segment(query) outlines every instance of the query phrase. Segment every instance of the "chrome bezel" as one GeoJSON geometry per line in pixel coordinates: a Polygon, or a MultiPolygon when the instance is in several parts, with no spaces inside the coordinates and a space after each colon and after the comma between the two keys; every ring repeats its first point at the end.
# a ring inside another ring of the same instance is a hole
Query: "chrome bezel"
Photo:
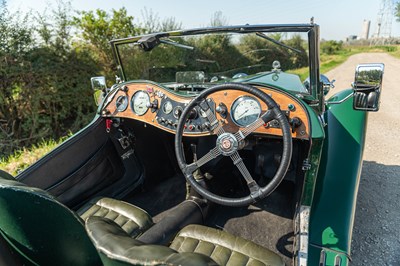
{"type": "Polygon", "coordinates": [[[168,100],[162,105],[162,110],[164,114],[170,114],[173,110],[174,109],[173,106],[172,102],[168,100]],[[172,105],[171,106],[171,109],[168,111],[165,110],[165,106],[168,104],[172,105]]]}
{"type": "Polygon", "coordinates": [[[119,96],[118,96],[115,102],[115,105],[118,112],[122,112],[126,110],[129,104],[129,100],[127,96],[125,95],[121,95],[119,96]],[[122,98],[125,99],[126,102],[125,103],[118,106],[118,104],[117,104],[122,98]],[[121,107],[122,105],[122,109],[121,107]]]}
{"type": "Polygon", "coordinates": [[[133,94],[131,98],[131,102],[130,104],[132,112],[139,116],[146,114],[149,109],[149,107],[147,107],[148,104],[150,104],[150,98],[149,94],[146,91],[140,90],[133,94]],[[135,103],[135,98],[139,93],[143,93],[147,96],[147,100],[148,102],[146,103],[146,107],[144,111],[145,112],[137,112],[134,107],[135,103]]]}
{"type": "Polygon", "coordinates": [[[173,109],[173,114],[174,118],[179,119],[180,117],[181,116],[177,116],[175,113],[175,109],[176,110],[180,109],[181,111],[181,115],[183,111],[183,110],[182,106],[178,105],[177,107],[176,105],[173,109]]]}
{"type": "Polygon", "coordinates": [[[245,100],[249,99],[257,103],[258,106],[260,110],[255,121],[260,117],[261,113],[261,105],[259,101],[254,97],[248,95],[244,95],[235,99],[231,106],[230,111],[230,115],[231,119],[234,123],[235,124],[240,127],[246,127],[253,123],[254,121],[248,124],[244,125],[240,123],[236,120],[234,116],[234,112],[238,105],[245,100]]]}

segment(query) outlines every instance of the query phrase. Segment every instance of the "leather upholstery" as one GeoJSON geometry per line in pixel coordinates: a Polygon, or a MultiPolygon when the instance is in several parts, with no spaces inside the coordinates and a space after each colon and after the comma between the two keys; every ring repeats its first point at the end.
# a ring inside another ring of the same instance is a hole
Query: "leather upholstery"
{"type": "Polygon", "coordinates": [[[81,214],[82,219],[85,220],[91,216],[98,216],[110,219],[120,226],[126,233],[135,238],[139,236],[153,225],[152,219],[147,212],[140,208],[125,202],[109,198],[102,198],[100,199],[94,199],[89,202],[85,205],[77,212],[81,214]]]}
{"type": "Polygon", "coordinates": [[[205,255],[194,253],[179,253],[169,247],[158,245],[147,245],[140,241],[132,238],[114,222],[106,218],[101,217],[91,216],[86,221],[86,229],[90,238],[96,247],[105,266],[122,265],[167,265],[171,266],[176,265],[217,265],[214,261],[205,255]]]}
{"type": "Polygon", "coordinates": [[[161,245],[148,245],[136,239],[133,239],[116,224],[112,221],[105,218],[92,216],[86,220],[86,229],[90,238],[96,247],[105,266],[122,265],[229,265],[237,266],[244,265],[254,266],[261,265],[284,265],[284,263],[278,255],[263,247],[239,237],[236,237],[228,233],[218,230],[198,225],[190,225],[181,230],[175,238],[169,248],[161,245]]]}
{"type": "Polygon", "coordinates": [[[220,265],[233,265],[237,266],[244,265],[284,265],[283,260],[275,253],[259,245],[239,237],[234,236],[226,232],[198,225],[189,225],[180,231],[173,241],[170,247],[179,252],[191,252],[200,253],[210,257],[220,265]]]}

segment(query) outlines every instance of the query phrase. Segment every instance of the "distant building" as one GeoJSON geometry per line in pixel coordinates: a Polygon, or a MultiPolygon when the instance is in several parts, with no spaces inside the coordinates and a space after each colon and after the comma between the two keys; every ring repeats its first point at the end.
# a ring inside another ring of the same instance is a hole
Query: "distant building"
{"type": "Polygon", "coordinates": [[[362,32],[360,38],[361,39],[363,39],[368,40],[369,36],[370,26],[371,21],[369,20],[364,20],[363,23],[362,32]]]}
{"type": "Polygon", "coordinates": [[[346,38],[346,42],[351,42],[357,40],[357,36],[355,35],[351,35],[346,38]]]}

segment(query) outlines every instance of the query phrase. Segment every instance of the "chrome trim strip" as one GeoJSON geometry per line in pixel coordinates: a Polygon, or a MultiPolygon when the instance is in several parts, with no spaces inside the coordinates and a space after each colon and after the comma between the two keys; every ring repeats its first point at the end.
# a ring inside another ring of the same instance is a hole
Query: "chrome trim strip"
{"type": "Polygon", "coordinates": [[[305,206],[301,205],[299,211],[298,217],[297,239],[298,243],[297,244],[297,248],[298,248],[296,257],[295,258],[295,265],[302,266],[307,266],[308,258],[308,242],[309,226],[310,208],[309,206],[305,206]]]}
{"type": "Polygon", "coordinates": [[[333,102],[328,101],[327,104],[340,104],[344,102],[350,98],[354,95],[354,92],[350,94],[343,99],[339,101],[331,101],[333,102]]]}
{"type": "Polygon", "coordinates": [[[322,249],[320,253],[320,257],[319,266],[325,266],[326,264],[326,251],[322,249]]]}

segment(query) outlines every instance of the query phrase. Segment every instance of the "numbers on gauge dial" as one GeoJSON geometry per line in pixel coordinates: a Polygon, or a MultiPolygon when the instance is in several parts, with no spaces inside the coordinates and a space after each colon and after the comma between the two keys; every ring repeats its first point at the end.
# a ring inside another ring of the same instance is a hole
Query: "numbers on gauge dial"
{"type": "Polygon", "coordinates": [[[148,106],[150,105],[150,98],[147,92],[142,91],[138,91],[132,96],[131,101],[131,105],[132,111],[136,114],[140,116],[145,114],[149,108],[148,106]]]}
{"type": "Polygon", "coordinates": [[[166,101],[168,102],[165,102],[162,108],[162,109],[165,114],[170,114],[173,109],[173,105],[172,105],[171,101],[166,101]]]}
{"type": "Polygon", "coordinates": [[[241,127],[245,127],[256,121],[259,117],[261,113],[261,107],[259,101],[258,102],[255,98],[248,96],[242,96],[235,100],[231,108],[231,115],[232,121],[236,124],[241,127]]]}

